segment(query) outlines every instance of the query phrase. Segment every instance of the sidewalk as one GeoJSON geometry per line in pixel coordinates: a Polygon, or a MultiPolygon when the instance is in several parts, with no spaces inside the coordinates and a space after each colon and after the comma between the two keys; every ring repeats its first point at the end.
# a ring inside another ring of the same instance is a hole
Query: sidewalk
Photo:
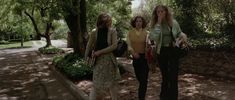
{"type": "MultiPolygon", "coordinates": [[[[235,81],[217,78],[210,77],[208,76],[204,76],[182,72],[179,76],[179,100],[235,100],[235,95],[234,97],[235,91],[235,81]]],[[[132,65],[132,61],[129,59],[121,58],[117,60],[119,61],[118,62],[123,65],[125,70],[131,73],[133,75],[129,75],[125,76],[124,74],[123,83],[121,84],[122,90],[125,89],[129,92],[127,93],[123,93],[121,94],[122,98],[129,98],[124,100],[134,100],[138,99],[134,97],[137,93],[133,95],[129,94],[137,91],[138,84],[136,79],[135,77],[134,70],[132,65]]],[[[160,89],[161,77],[159,68],[156,68],[156,72],[152,73],[150,70],[149,76],[147,93],[146,94],[146,100],[158,100],[158,96],[160,92],[160,89]]]]}
{"type": "Polygon", "coordinates": [[[0,100],[78,100],[68,88],[64,86],[61,82],[51,70],[48,65],[48,63],[50,59],[43,57],[39,56],[41,55],[35,51],[28,51],[24,52],[13,53],[5,55],[0,55],[0,100]]]}
{"type": "MultiPolygon", "coordinates": [[[[70,84],[71,82],[67,80],[60,76],[61,74],[53,69],[55,67],[49,66],[52,56],[40,56],[39,52],[33,51],[25,51],[27,52],[7,53],[9,54],[0,55],[0,100],[84,100],[79,98],[79,92],[75,86],[79,87],[79,84],[70,84]]],[[[218,79],[213,79],[209,77],[192,74],[185,73],[179,76],[179,100],[235,100],[235,95],[234,97],[235,89],[235,81],[224,80],[218,79]]],[[[124,74],[121,82],[119,83],[121,87],[119,93],[122,100],[136,100],[137,96],[138,84],[135,78],[133,68],[131,65],[131,60],[123,59],[118,60],[124,65],[126,70],[132,74],[124,74]]],[[[159,69],[154,73],[149,73],[149,81],[147,95],[146,100],[158,100],[158,96],[160,91],[160,85],[161,79],[159,69]]],[[[89,86],[88,88],[84,88],[85,90],[89,90],[89,86]]]]}

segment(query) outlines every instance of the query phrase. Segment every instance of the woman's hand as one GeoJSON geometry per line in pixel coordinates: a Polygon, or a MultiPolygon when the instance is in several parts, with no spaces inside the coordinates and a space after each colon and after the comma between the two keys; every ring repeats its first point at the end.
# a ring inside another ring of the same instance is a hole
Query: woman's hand
{"type": "Polygon", "coordinates": [[[97,57],[101,55],[101,52],[99,51],[93,51],[92,55],[93,57],[97,57]]]}
{"type": "Polygon", "coordinates": [[[157,24],[161,24],[163,19],[164,19],[164,17],[163,13],[158,13],[158,19],[157,24]]]}
{"type": "Polygon", "coordinates": [[[179,38],[179,43],[183,49],[184,48],[187,47],[188,44],[186,43],[188,43],[187,40],[188,39],[186,34],[182,32],[181,31],[179,38]]]}
{"type": "Polygon", "coordinates": [[[138,53],[132,53],[133,58],[138,59],[140,57],[138,53]]]}

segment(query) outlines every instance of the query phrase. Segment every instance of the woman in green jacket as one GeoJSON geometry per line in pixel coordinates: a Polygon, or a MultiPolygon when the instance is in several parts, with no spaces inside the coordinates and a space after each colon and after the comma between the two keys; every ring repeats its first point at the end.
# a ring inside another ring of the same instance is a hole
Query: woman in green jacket
{"type": "MultiPolygon", "coordinates": [[[[179,25],[177,21],[172,18],[172,15],[167,6],[162,5],[156,6],[153,11],[152,16],[151,26],[152,30],[150,33],[150,39],[154,40],[156,43],[156,53],[157,59],[159,63],[161,73],[162,77],[160,100],[178,100],[178,76],[179,62],[179,58],[176,53],[174,48],[178,45],[174,41],[178,40],[179,37],[183,34],[179,25]]],[[[182,40],[185,41],[185,38],[182,40]]]]}

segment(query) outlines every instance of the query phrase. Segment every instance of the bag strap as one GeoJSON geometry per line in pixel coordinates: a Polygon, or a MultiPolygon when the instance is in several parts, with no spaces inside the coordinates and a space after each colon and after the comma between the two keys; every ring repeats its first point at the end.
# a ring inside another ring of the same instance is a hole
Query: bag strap
{"type": "Polygon", "coordinates": [[[177,42],[176,41],[173,35],[172,28],[170,25],[170,29],[171,37],[173,42],[177,42]]]}

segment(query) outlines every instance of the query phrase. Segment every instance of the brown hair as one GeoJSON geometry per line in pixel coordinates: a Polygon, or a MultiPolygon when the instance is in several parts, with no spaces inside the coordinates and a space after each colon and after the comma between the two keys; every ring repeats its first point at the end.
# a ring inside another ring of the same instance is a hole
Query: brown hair
{"type": "Polygon", "coordinates": [[[131,23],[130,23],[133,28],[137,27],[136,26],[136,22],[137,18],[141,18],[141,19],[143,23],[142,24],[142,28],[145,28],[147,25],[147,23],[145,19],[141,16],[135,16],[131,21],[131,23]]]}
{"type": "Polygon", "coordinates": [[[161,7],[163,8],[166,13],[166,17],[165,15],[168,24],[171,28],[172,27],[173,19],[172,20],[172,15],[168,7],[163,5],[159,5],[155,7],[152,13],[151,27],[152,29],[154,27],[158,20],[157,11],[158,8],[161,7]]]}
{"type": "Polygon", "coordinates": [[[111,26],[112,21],[111,16],[105,13],[103,13],[99,15],[96,23],[97,28],[102,28],[107,27],[107,28],[111,26]]]}

